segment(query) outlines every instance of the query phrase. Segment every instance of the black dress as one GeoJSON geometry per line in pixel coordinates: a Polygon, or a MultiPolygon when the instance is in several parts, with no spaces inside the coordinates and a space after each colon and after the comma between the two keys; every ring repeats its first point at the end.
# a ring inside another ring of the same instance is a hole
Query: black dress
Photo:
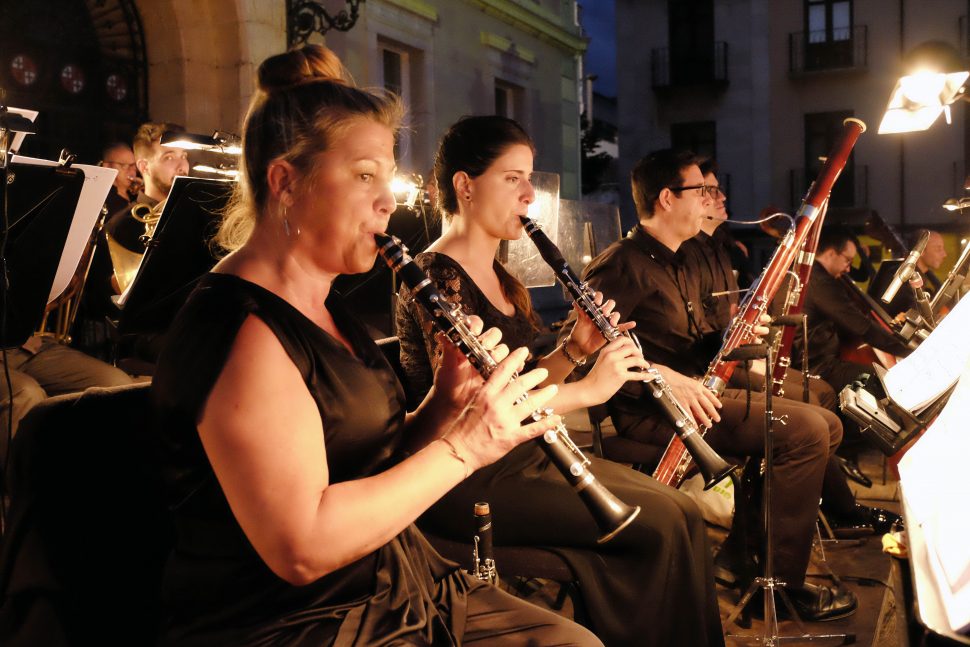
{"type": "MultiPolygon", "coordinates": [[[[607,545],[597,545],[597,527],[576,494],[535,443],[525,443],[497,463],[481,469],[449,492],[419,520],[419,525],[430,532],[453,539],[463,539],[467,514],[475,501],[489,500],[494,523],[494,542],[500,545],[538,545],[557,551],[578,575],[583,598],[594,632],[608,645],[724,645],[714,588],[710,550],[702,517],[691,498],[627,467],[594,457],[591,471],[611,491],[627,504],[642,506],[642,513],[607,545]]],[[[441,253],[422,253],[415,259],[428,273],[440,291],[453,303],[460,303],[465,313],[483,318],[486,328],[497,327],[503,331],[503,341],[511,348],[531,344],[536,332],[520,313],[509,318],[494,307],[455,260],[441,253]]],[[[409,379],[430,389],[432,359],[436,351],[428,320],[402,289],[396,316],[402,362],[409,379]]]]}
{"type": "MultiPolygon", "coordinates": [[[[326,303],[338,327],[355,349],[356,356],[279,296],[233,275],[211,274],[204,277],[177,318],[154,377],[153,392],[158,412],[163,467],[177,532],[176,546],[166,569],[162,596],[168,616],[161,644],[194,645],[450,645],[488,639],[489,629],[476,620],[484,598],[487,606],[502,592],[469,577],[435,552],[413,524],[376,551],[308,585],[296,587],[276,576],[260,558],[235,520],[195,429],[205,402],[224,365],[240,326],[252,314],[268,325],[300,371],[325,423],[326,449],[331,483],[366,477],[387,468],[394,461],[404,418],[403,390],[382,354],[333,293],[326,303]]],[[[506,595],[514,604],[525,604],[506,595]]]]}

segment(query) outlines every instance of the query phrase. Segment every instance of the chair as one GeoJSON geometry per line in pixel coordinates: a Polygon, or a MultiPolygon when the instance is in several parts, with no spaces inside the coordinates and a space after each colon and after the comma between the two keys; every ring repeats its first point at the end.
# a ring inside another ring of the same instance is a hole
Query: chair
{"type": "Polygon", "coordinates": [[[603,424],[610,415],[606,404],[601,404],[588,407],[588,414],[593,432],[593,450],[595,456],[616,462],[631,464],[634,469],[650,475],[659,462],[663,452],[663,448],[624,437],[616,434],[604,435],[603,424]]]}
{"type": "Polygon", "coordinates": [[[149,384],[145,383],[93,390],[47,399],[23,419],[11,448],[10,492],[11,500],[6,534],[0,547],[0,644],[10,647],[25,645],[117,645],[153,644],[157,628],[161,572],[173,539],[152,442],[149,384]]]}

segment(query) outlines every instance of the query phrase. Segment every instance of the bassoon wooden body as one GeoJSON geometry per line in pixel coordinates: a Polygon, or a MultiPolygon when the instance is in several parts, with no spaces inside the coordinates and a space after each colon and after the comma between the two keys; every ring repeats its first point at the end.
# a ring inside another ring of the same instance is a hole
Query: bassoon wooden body
{"type": "MultiPolygon", "coordinates": [[[[809,188],[795,217],[794,224],[782,239],[772,258],[758,279],[753,283],[725,335],[721,348],[710,364],[703,378],[704,386],[720,397],[739,362],[727,359],[738,348],[756,341],[754,330],[786,277],[814,224],[819,218],[833,185],[844,167],[858,138],[867,129],[863,121],[849,117],[843,124],[843,130],[817,176],[809,188]]],[[[686,475],[692,462],[689,454],[678,436],[673,436],[653,476],[659,482],[678,487],[686,475]]]]}

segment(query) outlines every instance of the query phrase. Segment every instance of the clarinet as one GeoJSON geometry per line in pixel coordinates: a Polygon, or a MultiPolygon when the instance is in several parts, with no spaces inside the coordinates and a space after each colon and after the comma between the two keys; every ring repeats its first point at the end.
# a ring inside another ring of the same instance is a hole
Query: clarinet
{"type": "Polygon", "coordinates": [[[474,569],[473,576],[480,580],[493,584],[498,584],[498,574],[494,558],[492,534],[492,521],[489,504],[485,502],[474,503],[474,513],[475,529],[473,555],[474,569]]]}
{"type": "MultiPolygon", "coordinates": [[[[408,254],[405,246],[396,237],[375,233],[379,254],[410,290],[415,301],[427,312],[436,328],[447,336],[486,380],[498,366],[495,360],[466,325],[466,317],[459,306],[450,303],[440,295],[429,278],[408,254]]],[[[606,543],[631,523],[640,511],[640,506],[632,507],[622,502],[597,480],[588,467],[590,462],[570,438],[561,421],[554,429],[549,430],[540,438],[534,439],[566,480],[576,491],[594,519],[601,532],[598,543],[606,543]]],[[[551,415],[551,410],[534,410],[531,414],[532,420],[539,421],[551,415]]],[[[524,394],[516,403],[526,402],[528,396],[524,394]]]]}
{"type": "MultiPolygon", "coordinates": [[[[696,463],[705,481],[705,489],[711,488],[734,471],[736,467],[728,463],[709,446],[699,432],[699,428],[690,412],[677,400],[657,369],[651,367],[644,372],[652,376],[652,381],[646,383],[652,395],[674,427],[675,432],[687,448],[696,463]]],[[[537,248],[541,256],[553,270],[557,280],[569,293],[574,301],[593,322],[608,343],[623,335],[631,338],[640,350],[640,345],[635,335],[620,331],[601,310],[596,304],[593,292],[589,286],[578,278],[556,246],[542,230],[540,226],[527,216],[519,216],[526,232],[537,248]]]]}
{"type": "MultiPolygon", "coordinates": [[[[789,229],[758,279],[753,283],[725,335],[721,348],[710,364],[702,380],[703,385],[718,396],[722,394],[738,362],[727,358],[740,347],[756,340],[753,330],[786,277],[812,226],[819,218],[832,187],[845,165],[858,137],[867,129],[859,119],[849,118],[843,121],[843,131],[815,180],[811,184],[795,218],[795,225],[789,229]]],[[[676,436],[671,439],[654,474],[654,479],[677,488],[681,484],[692,460],[680,439],[676,436]]]]}

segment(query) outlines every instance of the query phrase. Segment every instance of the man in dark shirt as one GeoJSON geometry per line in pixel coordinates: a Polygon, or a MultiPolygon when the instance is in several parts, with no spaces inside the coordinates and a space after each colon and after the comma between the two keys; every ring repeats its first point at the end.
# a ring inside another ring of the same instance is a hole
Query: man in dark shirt
{"type": "Polygon", "coordinates": [[[839,228],[823,229],[817,249],[814,266],[809,280],[803,309],[808,321],[808,368],[801,366],[802,351],[804,340],[800,331],[796,337],[793,353],[793,362],[802,369],[819,375],[834,388],[837,393],[863,373],[871,373],[871,366],[841,359],[840,352],[843,344],[860,341],[888,353],[899,356],[906,356],[910,351],[903,342],[868,314],[857,307],[841,278],[848,270],[857,252],[851,234],[839,228]]]}
{"type": "MultiPolygon", "coordinates": [[[[659,370],[677,398],[703,427],[713,427],[706,437],[714,450],[724,454],[759,457],[763,455],[763,400],[761,394],[753,394],[749,413],[742,391],[728,389],[721,400],[695,378],[704,374],[711,356],[704,338],[714,331],[705,317],[699,283],[690,276],[682,244],[699,233],[701,219],[712,201],[712,193],[692,155],[666,150],[653,153],[639,161],[632,173],[632,190],[640,222],[626,238],[612,245],[587,267],[586,278],[592,287],[614,299],[622,319],[636,321],[635,332],[647,358],[659,370]]],[[[775,425],[773,498],[770,516],[774,535],[777,575],[784,581],[800,613],[805,619],[818,620],[844,616],[854,611],[858,603],[850,592],[804,582],[826,462],[841,440],[841,424],[835,415],[820,408],[797,402],[775,400],[774,413],[785,421],[775,425]]],[[[619,434],[644,442],[666,445],[673,433],[672,427],[640,386],[628,384],[609,403],[611,416],[619,434]]]]}
{"type": "MultiPolygon", "coordinates": [[[[868,294],[878,301],[890,316],[894,316],[905,313],[916,305],[913,291],[909,286],[904,284],[888,304],[880,301],[902,262],[901,258],[883,261],[876,276],[869,285],[868,294]]],[[[933,296],[941,286],[941,280],[933,273],[940,268],[947,255],[942,237],[939,232],[919,228],[910,239],[914,245],[924,233],[929,232],[929,239],[923,252],[917,262],[917,268],[923,280],[923,289],[929,297],[933,296]]]]}

